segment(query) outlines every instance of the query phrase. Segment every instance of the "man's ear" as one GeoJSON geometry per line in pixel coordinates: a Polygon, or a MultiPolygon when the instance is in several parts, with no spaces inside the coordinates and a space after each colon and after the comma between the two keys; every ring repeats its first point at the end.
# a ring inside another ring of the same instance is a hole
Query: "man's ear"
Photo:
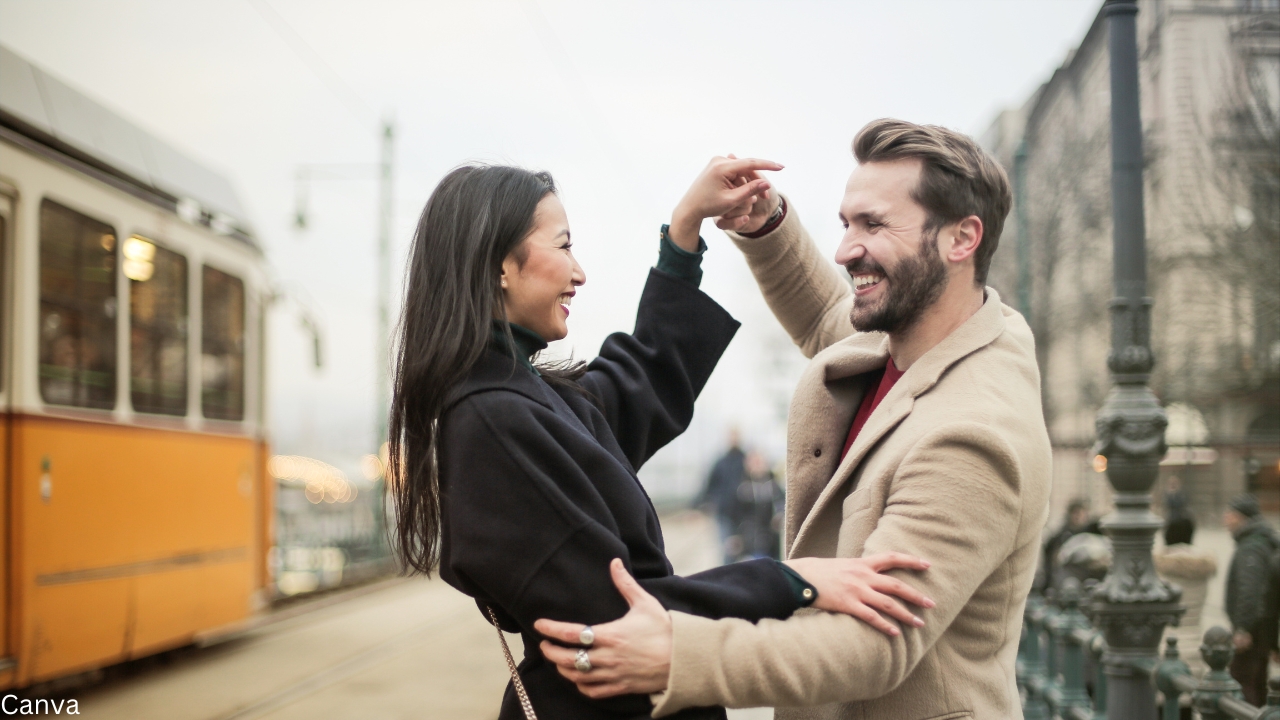
{"type": "Polygon", "coordinates": [[[945,247],[939,248],[947,261],[954,263],[960,263],[972,258],[980,246],[984,233],[984,228],[981,219],[975,215],[971,215],[964,218],[954,225],[955,229],[945,247]]]}

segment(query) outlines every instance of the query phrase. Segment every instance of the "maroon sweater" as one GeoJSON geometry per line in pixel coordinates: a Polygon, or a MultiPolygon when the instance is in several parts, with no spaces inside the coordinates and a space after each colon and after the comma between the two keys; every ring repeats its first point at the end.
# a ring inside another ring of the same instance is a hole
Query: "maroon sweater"
{"type": "Polygon", "coordinates": [[[880,371],[879,377],[871,381],[862,399],[855,416],[841,455],[841,461],[846,455],[870,416],[904,372],[897,369],[891,356],[884,370],[880,371]]]}

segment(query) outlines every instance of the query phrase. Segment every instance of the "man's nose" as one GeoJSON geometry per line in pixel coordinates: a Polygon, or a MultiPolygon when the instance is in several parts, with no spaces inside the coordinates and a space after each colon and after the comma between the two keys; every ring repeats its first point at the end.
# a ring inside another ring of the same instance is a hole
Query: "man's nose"
{"type": "Polygon", "coordinates": [[[867,253],[864,245],[849,233],[842,241],[838,247],[835,258],[835,262],[840,265],[845,266],[856,260],[866,256],[867,253]]]}

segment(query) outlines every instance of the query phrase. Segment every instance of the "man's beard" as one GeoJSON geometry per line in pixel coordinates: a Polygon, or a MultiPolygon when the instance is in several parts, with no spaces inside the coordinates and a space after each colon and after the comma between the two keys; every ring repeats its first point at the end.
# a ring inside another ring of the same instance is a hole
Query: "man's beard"
{"type": "Polygon", "coordinates": [[[868,307],[865,300],[861,305],[856,295],[849,318],[856,331],[896,333],[911,328],[939,297],[945,288],[947,280],[945,263],[941,260],[936,244],[937,230],[923,235],[920,250],[914,255],[899,261],[891,272],[865,256],[850,263],[846,266],[851,275],[859,271],[877,271],[889,281],[888,291],[878,304],[868,307]]]}

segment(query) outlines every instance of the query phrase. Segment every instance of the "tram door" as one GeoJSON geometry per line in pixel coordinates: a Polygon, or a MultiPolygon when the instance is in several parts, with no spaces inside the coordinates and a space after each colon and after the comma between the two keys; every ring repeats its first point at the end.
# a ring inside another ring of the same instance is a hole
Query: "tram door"
{"type": "Polygon", "coordinates": [[[14,198],[0,185],[0,681],[14,671],[13,644],[10,636],[9,579],[10,574],[8,544],[10,535],[11,507],[10,427],[12,414],[11,389],[12,358],[11,335],[12,279],[10,275],[11,264],[9,259],[13,244],[14,225],[13,220],[14,198]]]}

